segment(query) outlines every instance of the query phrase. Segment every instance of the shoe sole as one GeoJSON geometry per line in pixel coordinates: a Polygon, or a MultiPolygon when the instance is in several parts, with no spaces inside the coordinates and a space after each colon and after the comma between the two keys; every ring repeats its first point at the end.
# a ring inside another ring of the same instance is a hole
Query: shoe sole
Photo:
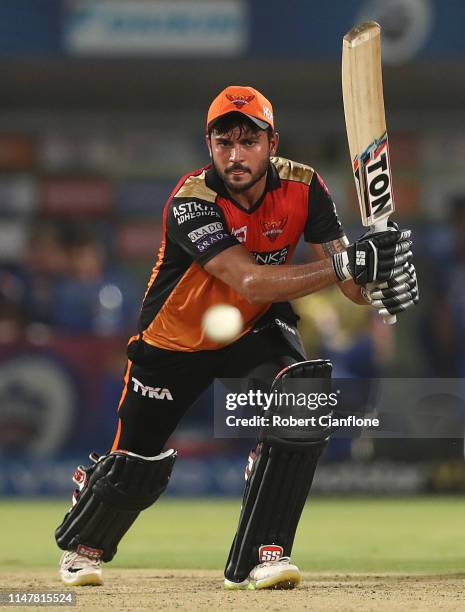
{"type": "Polygon", "coordinates": [[[227,590],[245,590],[249,589],[249,582],[239,583],[228,582],[224,582],[224,588],[227,590]]]}
{"type": "Polygon", "coordinates": [[[276,590],[289,590],[293,589],[299,585],[301,581],[301,576],[299,571],[293,570],[285,570],[278,575],[257,581],[250,581],[247,588],[250,590],[259,590],[263,589],[276,590]]]}
{"type": "Polygon", "coordinates": [[[61,577],[63,583],[67,586],[99,586],[103,585],[103,580],[102,576],[97,574],[90,573],[68,579],[61,577]]]}

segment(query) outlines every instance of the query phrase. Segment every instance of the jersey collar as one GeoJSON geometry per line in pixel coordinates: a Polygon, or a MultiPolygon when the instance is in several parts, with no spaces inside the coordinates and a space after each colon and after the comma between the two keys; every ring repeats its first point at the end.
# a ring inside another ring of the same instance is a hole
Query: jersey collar
{"type": "Polygon", "coordinates": [[[268,167],[265,188],[264,192],[257,202],[255,202],[251,208],[247,209],[233,199],[227,190],[223,182],[216,171],[213,165],[210,165],[207,170],[205,180],[207,186],[221,196],[227,199],[243,212],[250,214],[259,208],[268,192],[280,187],[281,183],[278,171],[272,162],[270,160],[268,167]]]}

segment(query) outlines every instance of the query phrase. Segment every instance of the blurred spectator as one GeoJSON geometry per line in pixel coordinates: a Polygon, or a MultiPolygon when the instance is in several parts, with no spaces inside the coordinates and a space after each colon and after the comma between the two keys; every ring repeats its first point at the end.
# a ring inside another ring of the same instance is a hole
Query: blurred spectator
{"type": "Polygon", "coordinates": [[[426,332],[423,340],[429,360],[432,373],[436,376],[451,377],[465,377],[465,194],[453,199],[451,203],[449,249],[447,253],[439,253],[435,260],[431,262],[430,279],[434,286],[431,296],[432,306],[423,325],[426,332]]]}
{"type": "Polygon", "coordinates": [[[22,264],[0,266],[0,340],[4,342],[15,338],[33,324],[40,324],[58,332],[69,334],[123,335],[134,331],[140,302],[140,293],[119,267],[113,268],[109,266],[105,248],[85,226],[77,226],[48,220],[33,226],[22,264]]]}
{"type": "Polygon", "coordinates": [[[24,322],[20,311],[14,303],[9,303],[2,300],[0,303],[0,343],[14,343],[18,342],[22,335],[24,327],[24,322]]]}
{"type": "Polygon", "coordinates": [[[99,243],[91,232],[83,228],[77,228],[69,238],[67,249],[69,267],[67,276],[59,285],[57,289],[55,317],[54,323],[57,329],[67,333],[87,333],[103,335],[125,334],[134,330],[140,298],[133,285],[119,269],[112,269],[108,264],[108,259],[103,245],[99,243]]]}
{"type": "Polygon", "coordinates": [[[55,321],[56,299],[57,286],[67,274],[69,265],[64,230],[58,223],[49,221],[42,221],[32,228],[21,262],[15,264],[11,263],[0,265],[0,319],[2,323],[2,333],[1,338],[4,342],[10,335],[24,331],[27,324],[31,322],[53,326],[55,321]]]}
{"type": "Polygon", "coordinates": [[[333,363],[333,376],[341,378],[363,377],[368,378],[380,376],[382,368],[389,366],[394,357],[393,331],[390,326],[386,326],[375,312],[348,302],[336,287],[300,299],[295,302],[296,310],[301,318],[300,327],[304,344],[310,359],[328,357],[333,363]]]}
{"type": "Polygon", "coordinates": [[[66,246],[66,228],[56,222],[48,221],[37,225],[32,230],[25,255],[25,266],[24,273],[25,294],[23,298],[23,310],[27,321],[43,323],[50,325],[54,325],[56,305],[56,294],[58,285],[67,276],[69,269],[69,259],[66,246]]]}

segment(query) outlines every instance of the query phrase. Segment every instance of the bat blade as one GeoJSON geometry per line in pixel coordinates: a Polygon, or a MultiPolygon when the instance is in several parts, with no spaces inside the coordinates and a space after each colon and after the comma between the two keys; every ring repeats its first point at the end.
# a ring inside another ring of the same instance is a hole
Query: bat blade
{"type": "MultiPolygon", "coordinates": [[[[355,27],[344,36],[342,58],[342,83],[344,110],[350,155],[360,209],[362,224],[374,231],[386,230],[389,217],[395,210],[392,182],[389,149],[385,117],[381,57],[381,29],[378,23],[370,21],[355,27]]],[[[383,320],[390,325],[396,322],[396,315],[386,315],[383,320]]]]}
{"type": "Polygon", "coordinates": [[[363,226],[381,228],[385,227],[389,216],[393,213],[395,207],[393,194],[388,141],[385,117],[381,61],[381,28],[376,22],[370,21],[357,26],[345,35],[343,41],[342,66],[342,84],[344,108],[348,141],[363,226]]]}

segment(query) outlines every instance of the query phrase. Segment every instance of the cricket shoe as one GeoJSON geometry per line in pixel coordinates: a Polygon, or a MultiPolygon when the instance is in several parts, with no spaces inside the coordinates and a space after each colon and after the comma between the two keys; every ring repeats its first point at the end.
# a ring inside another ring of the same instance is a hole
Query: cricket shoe
{"type": "Polygon", "coordinates": [[[86,585],[97,586],[103,584],[102,572],[100,560],[96,560],[80,554],[74,551],[65,551],[60,559],[59,572],[62,581],[65,585],[72,586],[88,586],[86,585]]]}
{"type": "Polygon", "coordinates": [[[301,580],[301,575],[297,566],[291,563],[290,557],[283,557],[275,561],[266,561],[254,567],[250,573],[248,579],[239,583],[230,581],[226,578],[224,584],[226,589],[231,590],[257,590],[261,589],[280,590],[285,590],[292,589],[299,585],[301,580]]]}

